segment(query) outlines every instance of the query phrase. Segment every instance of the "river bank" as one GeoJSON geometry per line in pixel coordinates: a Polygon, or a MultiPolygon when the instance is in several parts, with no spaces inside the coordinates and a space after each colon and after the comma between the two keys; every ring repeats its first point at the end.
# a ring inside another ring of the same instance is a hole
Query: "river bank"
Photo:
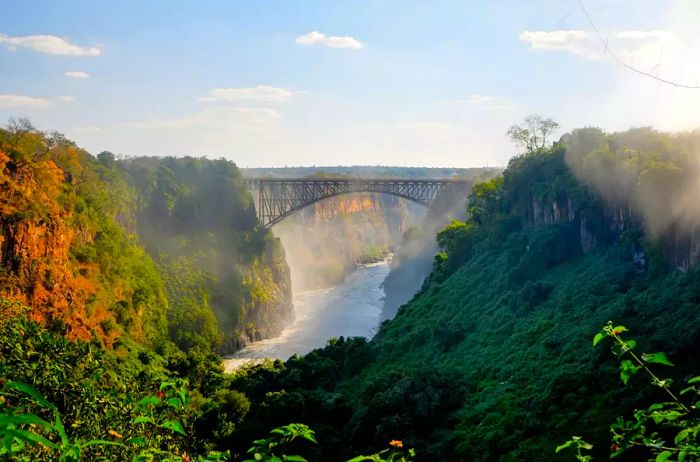
{"type": "Polygon", "coordinates": [[[384,296],[382,284],[389,271],[389,259],[380,262],[360,266],[339,285],[331,288],[302,292],[293,296],[296,315],[295,321],[283,331],[279,337],[251,343],[242,350],[234,354],[223,358],[225,368],[229,372],[245,364],[259,362],[266,358],[285,360],[295,354],[302,355],[325,345],[330,338],[343,336],[348,337],[360,336],[370,338],[375,334],[379,324],[384,296]]]}

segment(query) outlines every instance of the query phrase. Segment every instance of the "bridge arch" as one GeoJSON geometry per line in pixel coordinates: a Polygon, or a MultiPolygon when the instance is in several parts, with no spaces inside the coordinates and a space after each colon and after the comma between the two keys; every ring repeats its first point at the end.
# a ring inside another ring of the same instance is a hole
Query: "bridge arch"
{"type": "Polygon", "coordinates": [[[447,190],[458,188],[467,191],[472,182],[464,180],[432,179],[365,179],[361,178],[345,179],[286,179],[254,178],[245,180],[246,186],[251,189],[258,189],[256,208],[260,222],[268,229],[295,212],[303,208],[325,199],[345,194],[366,192],[394,195],[427,207],[431,206],[439,196],[447,190]]]}

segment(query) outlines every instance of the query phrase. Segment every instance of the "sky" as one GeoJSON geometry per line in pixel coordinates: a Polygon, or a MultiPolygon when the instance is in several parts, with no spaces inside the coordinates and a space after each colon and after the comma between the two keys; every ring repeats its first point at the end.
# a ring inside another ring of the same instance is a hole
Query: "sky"
{"type": "Polygon", "coordinates": [[[696,0],[556,0],[426,1],[393,0],[315,1],[310,0],[246,1],[19,1],[0,0],[0,122],[25,116],[40,130],[59,131],[93,154],[106,150],[121,155],[190,155],[232,159],[241,167],[316,165],[380,165],[454,167],[504,166],[518,150],[507,139],[505,131],[531,113],[551,117],[562,125],[557,136],[577,127],[597,126],[611,132],[645,125],[672,132],[700,128],[700,89],[676,87],[632,71],[627,66],[687,86],[700,86],[700,3],[696,0]]]}

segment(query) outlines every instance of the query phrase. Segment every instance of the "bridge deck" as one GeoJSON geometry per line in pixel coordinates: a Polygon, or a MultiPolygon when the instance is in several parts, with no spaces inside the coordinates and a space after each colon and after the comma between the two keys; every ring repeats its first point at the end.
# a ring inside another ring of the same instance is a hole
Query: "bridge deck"
{"type": "Polygon", "coordinates": [[[391,194],[428,207],[447,189],[467,190],[473,182],[467,180],[457,179],[367,178],[245,178],[244,182],[249,188],[259,190],[256,206],[261,223],[269,228],[294,212],[321,200],[338,195],[363,192],[391,194]]]}

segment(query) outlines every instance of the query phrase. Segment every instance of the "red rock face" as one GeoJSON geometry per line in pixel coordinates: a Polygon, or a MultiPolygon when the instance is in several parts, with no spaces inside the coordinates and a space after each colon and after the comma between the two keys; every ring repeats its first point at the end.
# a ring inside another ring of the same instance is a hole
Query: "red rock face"
{"type": "MultiPolygon", "coordinates": [[[[19,301],[31,307],[30,317],[41,323],[63,323],[68,339],[89,340],[95,334],[109,347],[119,334],[117,330],[107,333],[103,327],[115,318],[109,309],[110,302],[119,297],[117,283],[109,294],[100,282],[103,276],[97,263],[82,263],[71,255],[71,249],[93,241],[94,235],[90,229],[76,224],[73,202],[68,199],[66,189],[72,186],[67,182],[65,172],[51,159],[32,160],[28,159],[18,160],[0,151],[0,258],[2,265],[0,276],[0,296],[19,301]]],[[[140,323],[136,322],[134,331],[135,337],[139,337],[140,323]]]]}
{"type": "Polygon", "coordinates": [[[377,212],[381,211],[374,195],[367,193],[365,194],[359,194],[334,197],[318,202],[313,205],[314,217],[318,221],[334,217],[352,215],[360,213],[377,212]]]}

